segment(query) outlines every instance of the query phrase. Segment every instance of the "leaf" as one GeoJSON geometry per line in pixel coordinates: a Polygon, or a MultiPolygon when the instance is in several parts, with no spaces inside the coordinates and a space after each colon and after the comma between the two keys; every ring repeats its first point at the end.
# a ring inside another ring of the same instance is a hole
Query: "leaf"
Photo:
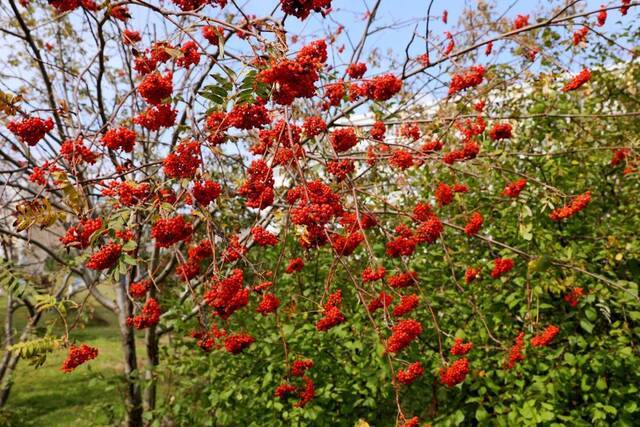
{"type": "Polygon", "coordinates": [[[69,180],[67,174],[63,171],[56,171],[51,174],[63,192],[63,200],[67,206],[68,206],[76,213],[80,215],[87,209],[87,203],[82,193],[78,192],[73,184],[69,180]]]}
{"type": "Polygon", "coordinates": [[[9,347],[9,350],[16,353],[21,358],[30,360],[30,363],[36,367],[41,366],[45,362],[47,354],[57,349],[61,346],[61,340],[50,336],[45,336],[45,337],[18,343],[9,347]]]}
{"type": "Polygon", "coordinates": [[[4,113],[9,116],[15,115],[19,112],[19,108],[17,105],[22,99],[22,95],[13,95],[0,91],[0,111],[4,113]]]}
{"type": "Polygon", "coordinates": [[[129,240],[122,246],[122,249],[124,252],[128,252],[133,250],[136,249],[137,245],[137,243],[133,240],[129,240]]]}
{"type": "Polygon", "coordinates": [[[519,233],[522,238],[527,241],[531,241],[533,236],[531,232],[532,228],[533,227],[531,223],[520,223],[519,228],[519,233]]]}
{"type": "Polygon", "coordinates": [[[11,294],[18,297],[25,296],[26,293],[33,293],[33,288],[29,284],[29,283],[16,269],[10,261],[4,259],[0,259],[0,287],[6,290],[11,294]]]}
{"type": "Polygon", "coordinates": [[[546,256],[542,256],[537,258],[532,259],[528,264],[528,269],[529,273],[538,272],[542,272],[546,270],[550,265],[550,258],[546,256]]]}
{"type": "Polygon", "coordinates": [[[42,228],[46,228],[51,226],[59,220],[63,220],[66,216],[63,212],[59,211],[52,207],[47,198],[38,198],[33,200],[19,203],[16,207],[16,219],[13,224],[17,231],[23,231],[28,229],[34,225],[38,225],[42,228]]]}
{"type": "Polygon", "coordinates": [[[593,331],[594,325],[590,322],[587,320],[584,319],[579,321],[580,325],[587,333],[591,333],[593,331]]]}

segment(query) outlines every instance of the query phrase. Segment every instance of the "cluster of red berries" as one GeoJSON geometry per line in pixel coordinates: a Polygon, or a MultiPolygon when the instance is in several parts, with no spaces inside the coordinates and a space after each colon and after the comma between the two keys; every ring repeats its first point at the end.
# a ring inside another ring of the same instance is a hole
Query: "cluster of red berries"
{"type": "Polygon", "coordinates": [[[489,136],[492,140],[496,141],[504,139],[508,139],[512,137],[512,128],[511,124],[507,123],[495,123],[492,127],[489,132],[489,136]]]}
{"type": "Polygon", "coordinates": [[[333,232],[331,239],[331,245],[337,255],[342,256],[350,256],[365,238],[361,232],[354,232],[343,236],[333,232]]]}
{"type": "Polygon", "coordinates": [[[458,356],[465,355],[473,348],[473,343],[471,342],[464,343],[463,339],[459,338],[455,338],[453,347],[450,350],[450,354],[458,356]]]}
{"type": "Polygon", "coordinates": [[[418,277],[416,272],[412,271],[408,271],[406,272],[401,272],[389,277],[388,282],[389,286],[396,289],[401,289],[409,287],[414,285],[418,283],[418,277]]]}
{"type": "Polygon", "coordinates": [[[548,346],[560,331],[558,327],[554,325],[549,325],[541,334],[534,336],[531,340],[531,345],[535,347],[539,347],[548,346]]]}
{"type": "Polygon", "coordinates": [[[182,10],[186,12],[196,10],[200,8],[209,4],[214,4],[220,7],[220,8],[224,8],[227,4],[227,0],[172,0],[172,2],[182,10]]]}
{"type": "Polygon", "coordinates": [[[146,75],[155,71],[159,64],[168,62],[173,56],[169,53],[176,49],[167,41],[156,41],[151,46],[143,52],[135,51],[135,56],[134,69],[141,75],[146,75]]]}
{"type": "Polygon", "coordinates": [[[102,190],[102,195],[112,197],[117,197],[120,204],[129,207],[138,205],[147,201],[151,196],[151,189],[149,183],[137,183],[129,181],[112,181],[107,184],[107,187],[102,190]]]}
{"type": "Polygon", "coordinates": [[[366,81],[361,85],[361,92],[370,100],[378,101],[380,102],[389,100],[401,90],[402,86],[402,80],[393,74],[385,74],[373,78],[373,79],[366,81]]]}
{"type": "Polygon", "coordinates": [[[631,153],[631,150],[628,148],[620,148],[615,150],[612,156],[610,163],[611,166],[617,166],[623,162],[631,153]]]}
{"type": "Polygon", "coordinates": [[[153,282],[149,279],[145,279],[140,281],[131,283],[129,287],[129,293],[132,298],[137,299],[142,299],[147,293],[151,288],[153,282]]]}
{"type": "Polygon", "coordinates": [[[386,271],[384,267],[380,267],[375,270],[369,267],[368,267],[363,270],[362,275],[362,280],[364,283],[376,281],[381,279],[385,277],[386,271]]]}
{"type": "Polygon", "coordinates": [[[573,216],[584,209],[588,205],[591,200],[590,191],[585,192],[585,193],[574,198],[570,203],[552,211],[549,216],[551,220],[558,221],[569,218],[573,216]]]}
{"type": "Polygon", "coordinates": [[[239,239],[240,238],[236,235],[229,238],[229,243],[227,247],[223,253],[222,260],[224,263],[228,263],[233,262],[241,258],[245,255],[247,251],[247,247],[240,243],[239,239]]]}
{"type": "Polygon", "coordinates": [[[168,72],[162,75],[158,72],[147,74],[138,88],[138,92],[147,103],[157,106],[164,103],[169,98],[170,98],[173,91],[173,85],[172,81],[173,77],[172,73],[168,72]]]}
{"type": "Polygon", "coordinates": [[[321,117],[315,116],[310,116],[304,119],[303,128],[306,136],[310,137],[314,137],[323,133],[327,131],[327,126],[325,122],[321,117]]]}
{"type": "Polygon", "coordinates": [[[502,195],[509,197],[514,198],[518,197],[522,190],[523,190],[527,183],[526,179],[523,178],[516,181],[512,182],[505,186],[504,190],[502,191],[502,195]]]}
{"type": "Polygon", "coordinates": [[[83,143],[81,138],[73,140],[67,140],[62,143],[60,147],[60,154],[71,166],[76,167],[84,163],[93,164],[97,161],[99,154],[94,153],[87,147],[83,143]]]}
{"type": "Polygon", "coordinates": [[[160,104],[162,105],[152,106],[137,116],[133,118],[133,122],[151,131],[157,131],[161,128],[172,127],[175,123],[177,111],[168,104],[160,104]]]}
{"type": "Polygon", "coordinates": [[[516,19],[514,21],[513,29],[516,30],[521,29],[529,25],[529,15],[517,15],[516,19]]]}
{"type": "Polygon", "coordinates": [[[175,151],[168,155],[163,162],[163,169],[167,177],[172,178],[193,178],[197,170],[201,163],[200,150],[200,143],[194,140],[189,141],[183,141],[176,147],[175,151]]]}
{"type": "Polygon", "coordinates": [[[215,282],[210,289],[204,295],[204,300],[207,305],[212,308],[217,315],[224,319],[228,318],[236,311],[244,307],[248,304],[249,290],[243,286],[244,278],[243,270],[238,269],[234,269],[229,276],[215,282]]]}
{"type": "Polygon", "coordinates": [[[413,166],[414,166],[415,162],[413,154],[408,151],[402,149],[394,150],[388,161],[390,165],[395,167],[401,170],[405,170],[413,166]]]}
{"type": "Polygon", "coordinates": [[[346,159],[341,160],[333,160],[328,162],[326,167],[327,173],[335,177],[337,182],[342,182],[355,171],[355,166],[353,161],[346,159]]]}
{"type": "Polygon", "coordinates": [[[480,85],[484,79],[484,76],[487,70],[482,66],[472,66],[462,74],[455,74],[452,76],[448,92],[450,96],[455,94],[463,90],[480,85]]]}
{"type": "Polygon", "coordinates": [[[190,238],[193,232],[192,224],[185,220],[184,216],[177,216],[172,218],[160,219],[153,225],[151,232],[152,237],[154,238],[156,247],[165,248],[173,245],[178,242],[186,240],[190,238]]]}
{"type": "Polygon", "coordinates": [[[272,204],[274,199],[274,192],[273,188],[274,184],[273,176],[273,172],[264,160],[254,160],[247,170],[248,180],[238,189],[238,193],[242,196],[247,198],[246,206],[253,208],[264,209],[272,204]]]}
{"type": "Polygon", "coordinates": [[[90,360],[95,359],[98,355],[98,349],[85,344],[79,345],[81,346],[72,345],[69,349],[67,357],[64,361],[61,368],[63,372],[67,373],[72,372],[76,368],[86,362],[90,360]]]}
{"type": "Polygon", "coordinates": [[[315,365],[312,359],[300,359],[293,362],[291,368],[291,375],[294,377],[301,377],[301,378],[305,386],[300,388],[288,383],[283,383],[276,388],[275,395],[281,399],[285,399],[297,391],[299,399],[295,406],[298,407],[303,407],[315,397],[315,389],[313,381],[305,373],[315,365]]]}
{"type": "Polygon", "coordinates": [[[386,243],[386,249],[385,254],[395,258],[403,256],[409,256],[413,254],[416,248],[418,241],[415,235],[411,229],[405,225],[403,224],[396,227],[395,232],[399,235],[396,238],[386,243]]]}
{"type": "Polygon", "coordinates": [[[6,126],[12,133],[18,137],[20,141],[27,143],[30,146],[35,146],[47,133],[53,129],[53,121],[50,117],[45,120],[38,117],[27,117],[17,121],[10,120],[6,126]]]}
{"type": "Polygon", "coordinates": [[[214,45],[218,45],[219,41],[224,39],[224,27],[207,26],[203,26],[201,32],[203,37],[210,43],[214,45]]]}
{"type": "Polygon", "coordinates": [[[355,129],[350,127],[334,130],[330,135],[330,142],[335,151],[339,153],[346,151],[353,147],[358,143],[358,139],[355,132],[355,129]]]}
{"type": "Polygon", "coordinates": [[[80,249],[86,249],[90,244],[90,238],[94,233],[102,228],[102,221],[99,217],[95,219],[86,219],[82,220],[76,225],[69,228],[64,236],[60,238],[61,243],[68,247],[74,247],[80,249]]]}
{"type": "Polygon", "coordinates": [[[387,339],[386,346],[386,351],[390,353],[397,353],[401,351],[409,345],[416,338],[423,332],[422,324],[416,320],[411,319],[407,320],[402,320],[395,324],[392,329],[392,335],[387,339]]]}
{"type": "Polygon", "coordinates": [[[514,265],[514,260],[507,258],[495,258],[494,261],[494,267],[491,273],[491,277],[494,279],[500,278],[502,276],[513,269],[514,265]]]}
{"type": "Polygon", "coordinates": [[[56,10],[57,13],[62,14],[62,13],[72,11],[80,7],[88,11],[98,11],[98,6],[94,0],[52,0],[48,3],[56,10]]]}
{"type": "Polygon", "coordinates": [[[602,5],[600,10],[597,16],[597,26],[604,26],[606,22],[607,16],[607,12],[604,5],[602,5]]]}
{"type": "Polygon", "coordinates": [[[589,28],[587,27],[582,27],[582,28],[574,32],[573,37],[573,45],[577,46],[578,45],[585,41],[588,34],[589,28]]]}
{"type": "Polygon", "coordinates": [[[272,233],[268,231],[262,226],[256,226],[251,229],[251,234],[253,238],[254,243],[260,246],[275,246],[278,244],[278,240],[277,236],[272,233]]]}
{"type": "Polygon", "coordinates": [[[182,55],[175,60],[176,65],[183,68],[188,69],[192,65],[198,65],[200,61],[200,53],[198,49],[197,45],[194,40],[190,40],[182,45],[180,49],[182,55]]]}
{"type": "Polygon", "coordinates": [[[409,313],[415,309],[418,305],[420,301],[419,295],[415,294],[409,294],[411,295],[402,296],[399,304],[394,307],[392,314],[395,317],[401,317],[409,313]]]}
{"type": "Polygon", "coordinates": [[[289,105],[297,98],[311,98],[316,94],[315,82],[319,80],[319,75],[318,71],[326,61],[327,57],[326,48],[326,44],[324,40],[318,40],[302,48],[294,60],[284,59],[272,63],[269,68],[261,71],[258,76],[259,80],[267,84],[274,85],[272,97],[273,101],[281,105],[289,105]]]}
{"type": "Polygon", "coordinates": [[[442,384],[450,388],[464,381],[469,371],[469,363],[468,359],[463,357],[454,361],[451,365],[444,367],[440,369],[440,380],[442,384]]]}
{"type": "Polygon", "coordinates": [[[436,189],[434,195],[439,207],[445,206],[449,204],[453,201],[453,194],[452,190],[450,186],[444,183],[440,183],[436,189]]]}
{"type": "Polygon", "coordinates": [[[344,82],[340,80],[335,83],[327,84],[324,88],[324,97],[325,101],[322,105],[323,110],[328,110],[332,106],[339,106],[346,94],[346,90],[344,82]]]}
{"type": "Polygon", "coordinates": [[[287,14],[292,15],[304,21],[309,16],[312,11],[323,14],[323,16],[329,13],[331,9],[331,4],[332,0],[281,0],[280,3],[283,12],[287,14]]]}
{"type": "Polygon", "coordinates": [[[480,269],[479,269],[472,267],[468,267],[465,272],[465,282],[466,284],[470,284],[472,282],[478,277],[480,273],[480,269]]]}
{"type": "Polygon", "coordinates": [[[407,366],[407,368],[403,370],[399,370],[396,376],[397,381],[402,384],[407,385],[411,384],[419,378],[424,374],[424,369],[419,360],[407,366]]]}
{"type": "Polygon", "coordinates": [[[127,324],[136,328],[137,329],[143,329],[151,327],[157,325],[159,321],[161,314],[160,307],[156,299],[152,298],[148,298],[141,310],[139,314],[133,317],[129,317],[127,320],[127,324]]]}
{"type": "Polygon", "coordinates": [[[40,166],[34,166],[32,172],[29,176],[29,181],[43,186],[47,184],[47,177],[56,172],[62,170],[52,161],[46,161],[40,166]]]}
{"type": "Polygon", "coordinates": [[[577,307],[578,304],[580,300],[584,295],[584,291],[583,288],[579,287],[574,287],[568,294],[564,295],[563,299],[566,302],[573,308],[577,307]]]}
{"type": "Polygon", "coordinates": [[[338,290],[337,292],[331,294],[323,307],[323,317],[316,322],[316,329],[319,331],[325,331],[344,322],[345,318],[339,307],[342,301],[342,291],[338,290]]]}
{"type": "Polygon", "coordinates": [[[280,300],[272,293],[265,293],[256,310],[259,314],[260,313],[265,316],[271,313],[273,313],[279,308],[280,304],[280,300]]]}
{"type": "Polygon", "coordinates": [[[215,200],[220,196],[221,192],[221,188],[220,184],[210,180],[202,180],[194,183],[192,190],[193,198],[201,205],[205,207],[215,200]]]}
{"type": "Polygon", "coordinates": [[[388,294],[383,291],[381,291],[379,295],[368,303],[367,309],[371,314],[382,308],[386,312],[388,307],[390,306],[393,300],[393,296],[388,294]]]}
{"type": "Polygon", "coordinates": [[[298,257],[291,260],[285,270],[286,273],[291,274],[295,272],[299,272],[303,269],[304,265],[304,261],[302,260],[303,259],[298,257]]]}
{"type": "MultiPolygon", "coordinates": [[[[480,147],[478,143],[474,140],[470,140],[465,142],[462,149],[457,150],[453,150],[447,153],[443,157],[443,162],[446,164],[454,164],[455,162],[469,160],[476,158],[480,151],[480,147]]],[[[442,148],[441,142],[436,148],[442,148]]],[[[430,145],[429,149],[433,148],[430,145]]]]}
{"type": "Polygon", "coordinates": [[[305,225],[309,227],[318,226],[323,226],[328,223],[331,219],[342,216],[344,212],[341,202],[340,197],[332,191],[330,187],[318,180],[309,182],[304,186],[298,186],[290,190],[287,194],[287,202],[292,206],[291,213],[292,223],[300,225],[305,225]]]}
{"type": "Polygon", "coordinates": [[[240,353],[245,349],[251,345],[255,340],[253,337],[245,333],[239,333],[228,336],[225,340],[224,343],[225,350],[230,353],[236,355],[240,353]]]}
{"type": "Polygon", "coordinates": [[[386,128],[385,124],[384,123],[380,121],[376,121],[373,125],[369,132],[369,134],[370,138],[376,141],[382,142],[385,140],[386,128]]]}
{"type": "Polygon", "coordinates": [[[464,228],[465,234],[468,236],[473,236],[478,233],[484,221],[482,215],[478,212],[474,212],[467,223],[464,228]]]}
{"type": "Polygon", "coordinates": [[[142,39],[140,32],[132,30],[126,29],[125,28],[122,32],[122,40],[123,44],[128,45],[133,45],[141,41],[142,39]]]}
{"type": "Polygon", "coordinates": [[[109,269],[115,265],[121,255],[122,249],[122,245],[113,242],[103,246],[96,252],[92,254],[85,265],[88,268],[92,270],[102,270],[109,269]]]}
{"type": "Polygon", "coordinates": [[[518,362],[523,361],[525,357],[522,352],[522,350],[524,347],[524,332],[521,332],[516,338],[514,345],[510,348],[508,360],[506,361],[505,366],[508,369],[512,369],[518,362]]]}
{"type": "Polygon", "coordinates": [[[230,127],[247,130],[256,128],[259,129],[270,123],[269,113],[262,103],[251,104],[241,103],[235,105],[231,111],[227,114],[226,121],[230,127]]]}
{"type": "Polygon", "coordinates": [[[353,79],[360,79],[363,77],[367,70],[367,65],[364,63],[354,63],[349,65],[347,68],[347,74],[353,79]]]}
{"type": "Polygon", "coordinates": [[[582,71],[571,80],[562,88],[562,92],[566,92],[575,90],[579,88],[588,82],[591,78],[591,73],[588,68],[584,68],[582,71]]]}

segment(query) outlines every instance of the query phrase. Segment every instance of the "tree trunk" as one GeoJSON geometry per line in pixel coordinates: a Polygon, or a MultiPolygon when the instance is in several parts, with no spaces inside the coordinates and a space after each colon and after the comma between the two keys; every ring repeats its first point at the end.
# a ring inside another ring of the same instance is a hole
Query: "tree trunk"
{"type": "Polygon", "coordinates": [[[147,387],[144,394],[144,410],[151,410],[155,409],[156,403],[157,386],[156,369],[159,363],[158,344],[158,338],[156,325],[148,329],[145,337],[147,357],[147,363],[145,375],[145,379],[147,380],[147,387]]]}
{"type": "Polygon", "coordinates": [[[2,385],[0,389],[0,407],[6,403],[11,388],[12,354],[9,349],[13,342],[13,297],[10,291],[7,295],[7,309],[4,328],[5,332],[4,354],[0,366],[0,382],[2,385]],[[6,381],[5,382],[5,374],[6,375],[6,381]]]}
{"type": "Polygon", "coordinates": [[[119,330],[120,330],[124,361],[125,378],[127,382],[125,396],[125,425],[128,427],[140,427],[143,425],[142,420],[143,411],[139,379],[138,374],[135,341],[135,334],[133,328],[127,324],[128,317],[132,315],[133,307],[131,302],[127,294],[127,281],[125,277],[122,277],[117,286],[116,290],[117,294],[118,316],[119,330]]]}
{"type": "MultiPolygon", "coordinates": [[[[156,368],[159,363],[159,338],[157,324],[147,330],[145,338],[147,361],[145,375],[147,386],[144,393],[144,411],[150,411],[154,410],[156,406],[157,390],[156,368]]],[[[151,271],[155,271],[159,260],[159,248],[155,246],[152,259],[151,271]]],[[[149,291],[149,298],[156,298],[156,288],[154,283],[149,291]]]]}
{"type": "MultiPolygon", "coordinates": [[[[5,351],[0,367],[0,407],[4,406],[8,399],[13,384],[12,377],[16,367],[20,359],[18,354],[9,351],[9,347],[15,342],[12,338],[13,315],[14,309],[12,309],[13,299],[10,294],[8,298],[7,312],[5,322],[5,332],[6,336],[5,351]]],[[[22,342],[27,340],[33,329],[37,324],[41,317],[41,313],[32,313],[17,342],[22,342]]]]}

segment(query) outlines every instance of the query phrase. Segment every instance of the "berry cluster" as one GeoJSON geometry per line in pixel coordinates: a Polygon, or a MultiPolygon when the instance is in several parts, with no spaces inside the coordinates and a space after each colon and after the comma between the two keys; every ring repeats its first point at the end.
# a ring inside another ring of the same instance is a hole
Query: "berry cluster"
{"type": "Polygon", "coordinates": [[[136,328],[137,329],[143,329],[151,327],[157,325],[161,316],[161,312],[160,307],[156,299],[152,298],[149,298],[144,305],[141,310],[139,314],[133,317],[129,317],[127,320],[127,324],[136,328]]]}
{"type": "Polygon", "coordinates": [[[53,129],[53,121],[50,117],[45,120],[38,117],[27,117],[19,121],[9,121],[6,126],[12,133],[18,137],[20,141],[27,143],[30,146],[35,146],[47,133],[53,129]]]}
{"type": "Polygon", "coordinates": [[[151,233],[156,242],[156,247],[165,248],[173,245],[178,242],[186,240],[190,238],[193,232],[193,228],[191,223],[187,222],[183,216],[177,216],[172,218],[160,219],[156,222],[152,228],[151,233]]]}
{"type": "Polygon", "coordinates": [[[95,359],[98,355],[98,349],[87,345],[83,344],[80,346],[72,345],[69,349],[67,357],[64,361],[61,368],[63,372],[67,373],[72,372],[76,368],[86,362],[90,360],[95,359]]]}
{"type": "Polygon", "coordinates": [[[339,307],[342,301],[342,291],[338,289],[338,291],[330,295],[327,302],[323,307],[323,317],[316,322],[316,329],[319,331],[325,331],[344,322],[345,318],[339,307]]]}
{"type": "Polygon", "coordinates": [[[86,267],[92,270],[102,270],[109,269],[115,265],[121,255],[122,249],[122,245],[112,242],[100,248],[98,251],[91,255],[86,264],[86,267]]]}
{"type": "Polygon", "coordinates": [[[390,353],[397,353],[401,351],[409,345],[416,338],[423,332],[422,324],[416,320],[411,319],[407,320],[402,320],[395,324],[392,329],[392,335],[387,339],[386,346],[386,351],[390,353]]]}
{"type": "Polygon", "coordinates": [[[560,331],[558,327],[554,325],[549,325],[541,334],[534,336],[531,340],[531,345],[535,347],[539,347],[548,346],[555,337],[560,331]]]}
{"type": "Polygon", "coordinates": [[[570,203],[552,211],[549,216],[551,220],[558,221],[569,218],[573,216],[584,209],[588,205],[591,200],[590,191],[585,192],[585,193],[574,198],[570,203]]]}

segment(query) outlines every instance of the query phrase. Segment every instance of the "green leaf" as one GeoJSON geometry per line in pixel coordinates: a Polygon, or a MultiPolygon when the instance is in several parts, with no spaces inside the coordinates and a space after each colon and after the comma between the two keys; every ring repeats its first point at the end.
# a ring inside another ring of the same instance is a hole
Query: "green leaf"
{"type": "Polygon", "coordinates": [[[585,319],[581,319],[583,320],[580,320],[580,325],[584,331],[585,330],[588,334],[592,333],[594,326],[592,323],[585,319]]]}

